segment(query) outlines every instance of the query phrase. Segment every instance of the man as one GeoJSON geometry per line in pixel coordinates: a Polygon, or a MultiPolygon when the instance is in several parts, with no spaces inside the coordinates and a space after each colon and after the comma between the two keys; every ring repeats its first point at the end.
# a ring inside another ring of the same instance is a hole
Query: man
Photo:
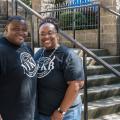
{"type": "Polygon", "coordinates": [[[0,119],[7,120],[33,120],[34,118],[35,103],[36,91],[36,75],[37,69],[36,64],[32,56],[32,52],[30,48],[24,43],[25,38],[26,38],[28,33],[27,29],[27,25],[25,21],[22,17],[18,16],[13,16],[9,18],[5,28],[4,36],[0,39],[0,113],[1,117],[0,119]]]}

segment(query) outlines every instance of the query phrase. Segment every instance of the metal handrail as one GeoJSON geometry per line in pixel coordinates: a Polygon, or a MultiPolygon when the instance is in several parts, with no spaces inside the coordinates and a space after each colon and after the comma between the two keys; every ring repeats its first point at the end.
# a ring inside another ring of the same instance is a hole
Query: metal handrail
{"type": "MultiPolygon", "coordinates": [[[[83,54],[84,52],[83,56],[84,60],[83,63],[86,64],[86,58],[85,60],[86,54],[87,54],[93,58],[99,63],[103,65],[103,66],[109,70],[117,76],[120,77],[120,72],[115,69],[106,62],[100,58],[98,57],[92,52],[84,46],[81,44],[75,39],[74,39],[66,34],[66,33],[61,30],[58,32],[68,40],[75,44],[76,45],[82,50],[83,50],[83,54]]],[[[84,77],[86,77],[85,82],[84,93],[85,95],[84,100],[85,98],[84,105],[84,120],[88,120],[88,112],[87,97],[87,76],[84,77]]],[[[34,14],[34,15],[42,20],[44,19],[41,15],[29,7],[20,0],[16,0],[18,4],[19,4],[31,13],[34,14]]],[[[85,68],[86,70],[86,67],[85,68]]]]}
{"type": "Polygon", "coordinates": [[[120,17],[120,14],[113,10],[108,8],[108,7],[103,6],[105,5],[100,4],[100,8],[101,7],[104,9],[117,16],[120,17]]]}
{"type": "MultiPolygon", "coordinates": [[[[42,11],[40,13],[52,12],[52,11],[56,12],[54,11],[60,11],[58,10],[63,11],[69,9],[73,9],[77,8],[75,9],[79,8],[88,7],[92,7],[93,6],[92,2],[91,4],[84,5],[71,7],[66,7],[68,8],[64,7],[63,8],[61,7],[60,9],[56,9],[52,10],[54,9],[42,11]]],[[[94,6],[98,6],[100,4],[96,3],[95,2],[94,6]]]]}
{"type": "Polygon", "coordinates": [[[23,2],[21,0],[17,0],[15,1],[19,4],[31,13],[42,20],[44,19],[39,13],[32,9],[23,2]]]}
{"type": "MultiPolygon", "coordinates": [[[[98,57],[91,51],[81,44],[75,39],[74,39],[66,34],[66,33],[61,30],[58,32],[67,39],[73,43],[80,47],[80,49],[86,52],[90,57],[94,58],[97,62],[101,64],[106,68],[116,75],[116,76],[120,77],[120,72],[114,68],[106,62],[100,58],[98,57]]],[[[39,13],[32,9],[20,0],[15,0],[27,10],[33,14],[37,17],[43,20],[44,19],[39,13]]]]}

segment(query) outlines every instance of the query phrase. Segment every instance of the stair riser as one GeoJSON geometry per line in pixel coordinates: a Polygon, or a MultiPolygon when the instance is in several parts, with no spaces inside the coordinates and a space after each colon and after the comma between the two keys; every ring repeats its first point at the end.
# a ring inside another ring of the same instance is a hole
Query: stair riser
{"type": "MultiPolygon", "coordinates": [[[[88,102],[94,101],[95,100],[104,99],[108,97],[116,96],[120,95],[120,88],[116,89],[111,89],[113,90],[110,89],[98,92],[88,93],[88,102]]],[[[83,94],[81,95],[82,99],[84,99],[83,94]]]]}
{"type": "Polygon", "coordinates": [[[0,20],[0,24],[6,24],[7,22],[7,20],[0,20]]]}
{"type": "Polygon", "coordinates": [[[0,28],[3,28],[4,30],[5,24],[1,24],[0,22],[0,28]]]}
{"type": "MultiPolygon", "coordinates": [[[[98,56],[105,56],[109,55],[109,52],[106,50],[94,50],[96,51],[91,50],[92,52],[98,56]]],[[[89,55],[88,54],[88,56],[89,56],[89,55]]]]}
{"type": "MultiPolygon", "coordinates": [[[[111,73],[111,71],[110,71],[105,68],[102,67],[100,68],[88,69],[87,71],[87,75],[97,75],[111,73]]],[[[120,71],[120,66],[115,66],[114,68],[120,71]]]]}
{"type": "Polygon", "coordinates": [[[4,20],[2,19],[7,20],[8,17],[6,16],[1,16],[0,14],[0,20],[4,20]]]}
{"type": "MultiPolygon", "coordinates": [[[[120,58],[118,57],[111,57],[109,58],[102,58],[102,60],[103,60],[109,64],[119,64],[120,62],[120,58]]],[[[95,65],[102,65],[100,64],[93,59],[91,58],[87,58],[87,64],[88,66],[95,65]]]]}
{"type": "Polygon", "coordinates": [[[0,28],[0,32],[4,32],[4,28],[0,28]]]}
{"type": "Polygon", "coordinates": [[[89,80],[88,78],[88,85],[87,83],[89,89],[90,86],[91,87],[95,86],[106,85],[118,83],[120,82],[120,79],[117,77],[113,77],[109,78],[106,78],[94,80],[89,80]]]}
{"type": "Polygon", "coordinates": [[[102,109],[101,107],[95,110],[88,110],[88,117],[89,119],[93,118],[97,118],[104,115],[115,113],[120,111],[120,104],[117,105],[116,105],[105,107],[103,105],[102,109]]]}
{"type": "MultiPolygon", "coordinates": [[[[103,60],[110,64],[115,64],[119,63],[119,59],[120,59],[119,57],[115,57],[113,58],[103,58],[103,60]]],[[[94,65],[99,65],[96,61],[96,64],[94,65]]]]}
{"type": "Polygon", "coordinates": [[[4,36],[3,35],[2,31],[1,33],[0,31],[0,37],[4,36]]]}

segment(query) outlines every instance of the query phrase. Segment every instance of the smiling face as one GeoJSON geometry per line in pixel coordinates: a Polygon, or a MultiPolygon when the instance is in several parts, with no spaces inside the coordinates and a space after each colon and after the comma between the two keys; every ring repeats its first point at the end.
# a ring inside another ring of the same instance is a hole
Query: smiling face
{"type": "Polygon", "coordinates": [[[42,25],[41,25],[39,29],[40,40],[44,48],[45,47],[47,49],[51,49],[56,48],[59,43],[58,44],[58,39],[59,37],[54,25],[50,23],[46,23],[42,25]]]}
{"type": "Polygon", "coordinates": [[[14,45],[18,45],[18,46],[22,44],[27,36],[28,34],[27,30],[27,26],[24,20],[16,21],[18,20],[14,20],[12,21],[6,26],[5,31],[5,36],[8,40],[10,42],[14,44],[14,45]]]}

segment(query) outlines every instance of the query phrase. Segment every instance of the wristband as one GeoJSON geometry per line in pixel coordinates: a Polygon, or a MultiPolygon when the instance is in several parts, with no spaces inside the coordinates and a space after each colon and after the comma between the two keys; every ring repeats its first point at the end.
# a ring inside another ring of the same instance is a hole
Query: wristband
{"type": "Polygon", "coordinates": [[[57,110],[57,111],[63,115],[65,115],[66,112],[61,110],[60,106],[57,110]]]}

